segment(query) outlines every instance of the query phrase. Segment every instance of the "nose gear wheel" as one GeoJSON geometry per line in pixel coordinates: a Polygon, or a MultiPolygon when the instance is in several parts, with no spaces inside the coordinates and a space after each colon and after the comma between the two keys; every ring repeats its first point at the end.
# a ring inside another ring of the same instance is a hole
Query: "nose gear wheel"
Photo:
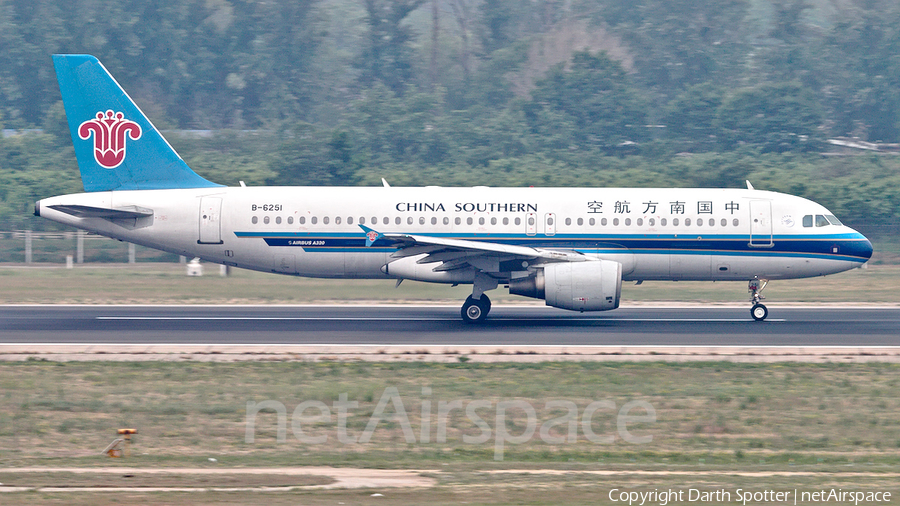
{"type": "Polygon", "coordinates": [[[768,315],[768,310],[760,301],[766,298],[760,294],[768,284],[768,280],[764,279],[755,278],[750,280],[748,286],[748,291],[751,295],[750,300],[753,304],[750,311],[752,318],[756,321],[762,321],[766,319],[768,315]]]}

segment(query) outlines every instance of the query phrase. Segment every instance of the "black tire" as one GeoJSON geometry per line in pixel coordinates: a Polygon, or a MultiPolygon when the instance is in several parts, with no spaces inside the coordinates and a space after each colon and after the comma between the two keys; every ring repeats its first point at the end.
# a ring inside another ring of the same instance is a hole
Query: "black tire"
{"type": "Polygon", "coordinates": [[[752,318],[756,321],[764,321],[768,315],[768,311],[765,305],[757,303],[753,305],[750,311],[752,318]]]}
{"type": "Polygon", "coordinates": [[[461,309],[461,316],[464,322],[469,323],[480,323],[484,321],[490,311],[491,303],[487,296],[482,295],[481,299],[475,299],[470,296],[467,298],[461,309]]]}

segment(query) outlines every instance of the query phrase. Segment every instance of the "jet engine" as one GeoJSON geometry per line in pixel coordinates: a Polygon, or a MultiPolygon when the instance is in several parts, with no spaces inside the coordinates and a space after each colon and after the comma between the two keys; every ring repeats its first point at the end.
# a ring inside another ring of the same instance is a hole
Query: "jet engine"
{"type": "Polygon", "coordinates": [[[606,260],[581,262],[546,264],[542,270],[537,270],[534,275],[510,280],[509,289],[510,293],[545,300],[546,305],[566,309],[580,311],[604,311],[618,308],[621,293],[622,277],[622,263],[606,260]]]}

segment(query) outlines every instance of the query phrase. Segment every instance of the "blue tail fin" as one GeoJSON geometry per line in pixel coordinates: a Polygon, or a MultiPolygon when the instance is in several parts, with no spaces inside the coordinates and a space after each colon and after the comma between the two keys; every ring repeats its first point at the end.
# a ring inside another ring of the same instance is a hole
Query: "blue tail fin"
{"type": "Polygon", "coordinates": [[[97,58],[89,55],[53,55],[53,60],[85,190],[89,192],[100,191],[215,187],[219,186],[201,177],[191,170],[110,74],[97,58]]]}

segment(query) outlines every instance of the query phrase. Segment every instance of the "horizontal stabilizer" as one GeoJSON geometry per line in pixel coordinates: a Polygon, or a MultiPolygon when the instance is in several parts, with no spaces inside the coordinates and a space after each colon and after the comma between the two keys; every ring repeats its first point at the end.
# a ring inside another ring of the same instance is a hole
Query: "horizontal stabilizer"
{"type": "Polygon", "coordinates": [[[67,214],[82,218],[125,219],[133,219],[149,217],[153,215],[153,211],[149,209],[132,206],[114,209],[110,208],[102,208],[80,205],[63,205],[51,205],[50,208],[67,214]]]}

